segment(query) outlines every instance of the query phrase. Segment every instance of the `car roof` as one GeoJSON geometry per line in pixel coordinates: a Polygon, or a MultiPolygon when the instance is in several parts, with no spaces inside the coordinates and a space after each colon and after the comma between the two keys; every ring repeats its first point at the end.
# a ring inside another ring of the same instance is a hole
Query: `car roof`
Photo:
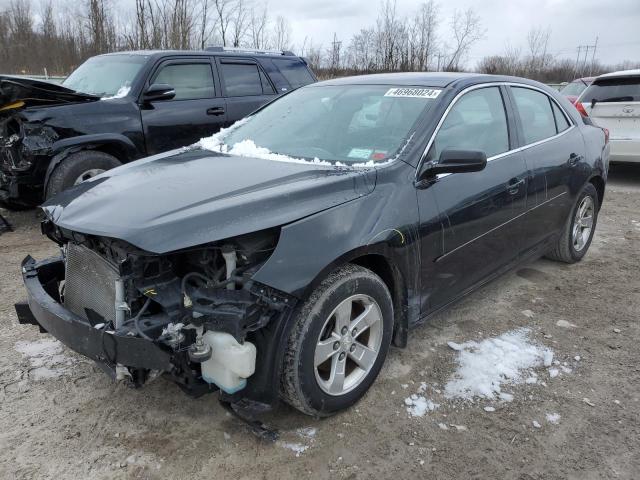
{"type": "Polygon", "coordinates": [[[327,80],[308,85],[307,87],[311,87],[331,85],[390,85],[413,86],[436,87],[444,88],[455,83],[459,83],[465,86],[479,83],[502,82],[509,82],[525,84],[548,89],[545,85],[535,81],[518,77],[461,72],[406,72],[402,73],[395,73],[373,74],[355,76],[343,77],[327,80]]]}
{"type": "Polygon", "coordinates": [[[302,57],[293,55],[268,51],[260,52],[261,51],[243,50],[229,50],[225,51],[211,50],[144,50],[122,51],[103,54],[99,56],[134,55],[151,57],[179,55],[182,56],[219,56],[250,57],[261,58],[265,57],[272,58],[281,58],[294,59],[302,57]]]}
{"type": "Polygon", "coordinates": [[[630,70],[626,70],[613,72],[603,74],[597,77],[597,79],[605,78],[628,77],[636,76],[640,76],[640,69],[634,69],[630,70]]]}

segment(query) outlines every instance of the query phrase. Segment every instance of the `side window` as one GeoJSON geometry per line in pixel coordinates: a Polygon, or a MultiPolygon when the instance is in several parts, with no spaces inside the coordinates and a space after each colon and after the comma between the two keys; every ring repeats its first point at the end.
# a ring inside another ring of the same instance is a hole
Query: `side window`
{"type": "Polygon", "coordinates": [[[498,87],[487,87],[478,89],[467,93],[456,102],[449,112],[436,136],[431,150],[429,154],[430,158],[437,159],[444,149],[477,150],[484,151],[487,157],[494,156],[509,150],[509,137],[507,121],[503,100],[498,87]]]}
{"type": "Polygon", "coordinates": [[[159,83],[171,85],[175,90],[176,94],[173,100],[180,100],[210,98],[215,96],[215,91],[212,71],[210,63],[199,63],[195,64],[171,64],[162,66],[151,83],[159,83]]]}
{"type": "Polygon", "coordinates": [[[306,65],[299,60],[287,59],[273,59],[273,62],[280,72],[294,89],[314,82],[313,78],[309,72],[306,65]]]}
{"type": "Polygon", "coordinates": [[[512,91],[521,123],[524,135],[524,143],[527,144],[533,143],[556,135],[556,126],[550,100],[548,96],[541,92],[526,88],[516,87],[512,87],[512,91]]]}
{"type": "Polygon", "coordinates": [[[567,119],[565,115],[561,110],[555,103],[556,102],[551,102],[554,115],[556,120],[557,134],[569,128],[570,124],[567,119]]]}
{"type": "Polygon", "coordinates": [[[227,96],[234,97],[239,96],[263,95],[263,89],[259,70],[257,65],[252,64],[221,63],[221,70],[222,80],[225,86],[227,96]]]}

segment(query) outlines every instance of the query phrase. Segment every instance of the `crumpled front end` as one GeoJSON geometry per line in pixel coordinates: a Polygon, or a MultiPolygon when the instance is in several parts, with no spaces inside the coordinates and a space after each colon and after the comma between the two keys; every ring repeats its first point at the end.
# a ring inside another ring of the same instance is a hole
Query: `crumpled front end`
{"type": "Polygon", "coordinates": [[[40,203],[44,176],[52,151],[53,144],[59,139],[59,135],[52,127],[38,122],[32,123],[26,120],[21,113],[21,102],[0,110],[0,198],[13,201],[19,199],[26,204],[31,205],[40,203]]]}
{"type": "Polygon", "coordinates": [[[23,276],[28,295],[28,303],[15,305],[20,322],[38,325],[72,349],[94,360],[114,378],[138,386],[160,375],[170,378],[193,396],[221,389],[228,398],[249,398],[257,402],[272,403],[277,396],[277,383],[273,392],[274,360],[270,356],[281,323],[287,318],[296,299],[253,281],[252,276],[271,254],[278,240],[279,229],[275,228],[164,255],[149,254],[121,241],[62,230],[45,221],[43,231],[61,245],[61,257],[38,262],[28,256],[23,263],[23,276]]]}

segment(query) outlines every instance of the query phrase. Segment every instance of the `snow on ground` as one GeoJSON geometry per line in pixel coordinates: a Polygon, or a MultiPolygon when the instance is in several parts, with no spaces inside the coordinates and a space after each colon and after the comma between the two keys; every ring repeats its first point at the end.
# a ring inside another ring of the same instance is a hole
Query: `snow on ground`
{"type": "Polygon", "coordinates": [[[554,424],[558,424],[560,420],[561,416],[557,413],[547,413],[546,416],[546,420],[550,423],[554,424]]]}
{"type": "MultiPolygon", "coordinates": [[[[532,383],[529,379],[532,375],[531,369],[544,366],[550,366],[553,358],[553,353],[549,348],[530,342],[528,329],[518,329],[493,338],[488,338],[479,342],[469,341],[462,344],[456,344],[458,353],[458,368],[453,377],[445,386],[445,397],[450,398],[458,398],[470,400],[476,397],[491,399],[500,398],[502,391],[503,385],[513,385],[525,382],[532,383]]],[[[507,400],[511,394],[507,394],[503,399],[507,400]]]]}
{"type": "Polygon", "coordinates": [[[294,452],[296,457],[300,457],[300,455],[310,448],[315,441],[317,430],[315,427],[302,427],[304,428],[299,428],[292,432],[282,432],[282,436],[286,439],[276,441],[276,445],[294,452]]]}
{"type": "Polygon", "coordinates": [[[17,342],[14,347],[17,352],[28,358],[31,367],[29,373],[30,378],[37,381],[61,376],[67,371],[69,366],[76,361],[63,353],[63,346],[59,341],[52,339],[44,339],[35,342],[21,341],[17,342]]]}
{"type": "Polygon", "coordinates": [[[435,403],[431,400],[424,397],[424,396],[414,394],[404,400],[405,404],[407,407],[407,412],[412,416],[420,417],[424,416],[427,412],[431,412],[441,405],[435,403]]]}

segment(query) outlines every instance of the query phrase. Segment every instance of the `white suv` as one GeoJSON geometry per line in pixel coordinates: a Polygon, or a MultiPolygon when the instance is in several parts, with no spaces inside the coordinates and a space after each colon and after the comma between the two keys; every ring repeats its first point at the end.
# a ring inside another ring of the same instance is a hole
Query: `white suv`
{"type": "Polygon", "coordinates": [[[576,102],[579,111],[581,106],[595,124],[610,131],[610,162],[640,162],[640,69],[608,73],[597,77],[589,87],[585,89],[576,102]]]}

